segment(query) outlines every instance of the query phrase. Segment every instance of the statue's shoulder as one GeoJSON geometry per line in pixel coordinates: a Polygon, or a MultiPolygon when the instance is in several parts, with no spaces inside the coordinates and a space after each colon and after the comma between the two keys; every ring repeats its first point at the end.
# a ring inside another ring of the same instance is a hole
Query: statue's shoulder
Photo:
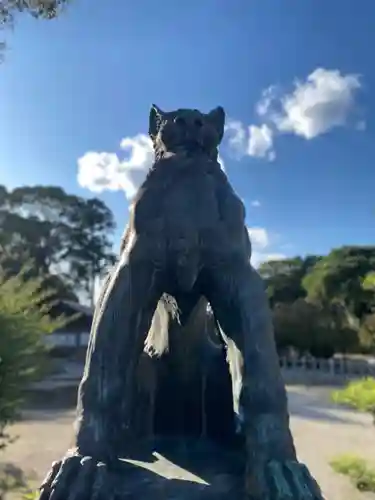
{"type": "Polygon", "coordinates": [[[196,171],[201,171],[203,175],[207,169],[205,163],[202,159],[198,159],[181,154],[167,154],[160,158],[156,158],[148,172],[145,179],[140,187],[140,192],[147,190],[161,189],[171,181],[176,182],[183,176],[184,178],[190,173],[196,175],[196,171]]]}

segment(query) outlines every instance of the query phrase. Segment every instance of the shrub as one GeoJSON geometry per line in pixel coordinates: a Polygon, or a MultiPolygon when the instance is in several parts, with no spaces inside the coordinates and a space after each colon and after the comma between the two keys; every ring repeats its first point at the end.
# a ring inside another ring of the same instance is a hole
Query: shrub
{"type": "Polygon", "coordinates": [[[330,464],[334,471],[349,477],[358,490],[362,491],[375,492],[375,467],[366,462],[363,458],[353,455],[341,455],[331,460],[330,464]]]}
{"type": "Polygon", "coordinates": [[[333,392],[332,395],[332,400],[336,403],[343,404],[361,411],[372,414],[375,424],[375,378],[371,377],[367,377],[365,378],[351,382],[344,388],[333,392]]]}
{"type": "Polygon", "coordinates": [[[46,348],[43,340],[45,335],[66,324],[66,320],[62,318],[51,319],[48,313],[49,307],[48,302],[51,292],[47,291],[41,291],[41,279],[25,279],[26,268],[15,277],[7,278],[0,274],[0,449],[5,447],[10,438],[5,429],[16,419],[27,386],[41,375],[43,371],[46,348]]]}
{"type": "Polygon", "coordinates": [[[5,500],[8,496],[9,493],[16,493],[21,496],[21,500],[37,500],[39,497],[39,492],[31,489],[29,486],[30,478],[27,477],[22,469],[11,463],[0,463],[0,500],[5,500]]]}
{"type": "Polygon", "coordinates": [[[24,492],[22,496],[22,500],[38,500],[40,495],[40,493],[39,491],[29,490],[25,492],[24,492]]]}

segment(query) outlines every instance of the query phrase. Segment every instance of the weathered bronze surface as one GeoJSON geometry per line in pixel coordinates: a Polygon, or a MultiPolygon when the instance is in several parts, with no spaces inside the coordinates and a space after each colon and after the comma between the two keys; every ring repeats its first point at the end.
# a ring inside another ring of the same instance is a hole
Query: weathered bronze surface
{"type": "Polygon", "coordinates": [[[245,498],[253,500],[313,500],[322,498],[319,488],[305,466],[298,463],[289,424],[286,393],[279,366],[269,307],[262,280],[250,264],[251,247],[245,223],[245,209],[217,161],[219,144],[224,134],[225,111],[219,107],[207,114],[185,109],[165,113],[154,105],[150,111],[149,132],[155,151],[155,161],[133,202],[120,256],[103,289],[94,316],[84,375],[79,389],[76,449],[53,467],[51,474],[43,484],[40,500],[74,500],[152,498],[245,498]],[[181,476],[168,483],[167,457],[182,468],[181,476]],[[206,300],[212,307],[215,325],[206,329],[206,300]],[[163,454],[164,466],[150,465],[153,449],[163,454]],[[203,479],[207,478],[206,485],[186,481],[190,472],[203,479]],[[234,445],[240,423],[243,440],[234,445]],[[224,361],[227,357],[231,379],[227,376],[224,361]],[[168,296],[177,307],[168,305],[168,296]],[[228,437],[220,443],[220,434],[228,437]]]}

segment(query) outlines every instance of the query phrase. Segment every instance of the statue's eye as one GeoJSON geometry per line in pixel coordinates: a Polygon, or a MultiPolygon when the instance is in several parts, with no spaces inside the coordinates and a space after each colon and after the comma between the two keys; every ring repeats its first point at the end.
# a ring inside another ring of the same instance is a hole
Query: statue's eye
{"type": "Polygon", "coordinates": [[[185,119],[179,116],[174,119],[174,123],[179,126],[185,126],[186,124],[186,123],[185,119]]]}
{"type": "Polygon", "coordinates": [[[203,126],[203,122],[200,118],[196,118],[194,121],[194,125],[198,128],[201,128],[203,126]]]}

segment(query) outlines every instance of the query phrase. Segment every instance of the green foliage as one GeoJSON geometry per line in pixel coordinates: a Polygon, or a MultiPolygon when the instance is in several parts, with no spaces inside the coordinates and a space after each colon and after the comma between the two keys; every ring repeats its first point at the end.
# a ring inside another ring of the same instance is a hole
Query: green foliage
{"type": "Polygon", "coordinates": [[[375,247],[356,247],[344,247],[333,250],[330,254],[319,261],[312,270],[303,280],[303,285],[307,292],[308,299],[315,302],[326,305],[338,300],[344,304],[350,313],[360,318],[371,311],[372,302],[374,298],[372,293],[364,289],[362,282],[365,276],[375,268],[375,247]]]}
{"type": "Polygon", "coordinates": [[[18,273],[26,259],[32,259],[34,275],[50,276],[48,286],[53,286],[59,293],[60,298],[76,300],[73,289],[85,295],[91,302],[93,294],[95,279],[104,275],[108,267],[112,265],[115,258],[112,252],[112,242],[110,237],[115,227],[113,214],[104,203],[96,198],[86,199],[66,193],[62,188],[51,186],[25,186],[8,192],[4,187],[0,187],[0,246],[2,250],[1,266],[10,276],[18,273]]]}
{"type": "Polygon", "coordinates": [[[50,291],[41,289],[41,280],[36,278],[32,279],[25,279],[28,269],[27,267],[16,276],[9,278],[0,275],[0,413],[0,449],[4,447],[10,439],[6,431],[7,426],[13,422],[17,416],[20,405],[23,399],[25,387],[42,375],[44,366],[44,355],[46,351],[44,336],[65,325],[67,321],[63,318],[52,319],[48,316],[50,291]]]}
{"type": "Polygon", "coordinates": [[[341,455],[334,458],[329,462],[335,472],[348,476],[357,489],[363,492],[375,492],[375,467],[370,464],[364,459],[355,455],[345,454],[347,455],[341,455]]]}
{"type": "Polygon", "coordinates": [[[21,500],[37,500],[39,497],[39,492],[31,489],[29,485],[31,478],[28,478],[22,469],[11,463],[0,463],[0,500],[4,500],[7,496],[8,493],[16,493],[20,495],[21,500]]]}
{"type": "Polygon", "coordinates": [[[369,272],[365,277],[362,284],[364,289],[367,290],[375,291],[375,272],[369,272]]]}
{"type": "Polygon", "coordinates": [[[23,472],[20,468],[10,463],[0,463],[0,500],[2,500],[6,497],[7,493],[14,492],[24,491],[27,485],[27,481],[23,472]]]}
{"type": "Polygon", "coordinates": [[[280,303],[292,303],[306,296],[306,292],[302,285],[303,278],[320,259],[318,256],[308,256],[304,258],[298,257],[274,261],[270,261],[262,263],[259,268],[259,272],[265,280],[267,287],[267,291],[271,306],[280,303]]]}
{"type": "Polygon", "coordinates": [[[14,23],[14,16],[18,13],[26,12],[36,18],[52,19],[58,15],[63,7],[67,4],[69,0],[48,0],[50,1],[42,0],[31,1],[21,0],[2,0],[0,6],[0,23],[5,24],[14,23]]]}
{"type": "MultiPolygon", "coordinates": [[[[360,341],[363,346],[371,352],[375,347],[375,308],[372,306],[372,312],[363,316],[361,320],[359,335],[360,341]]],[[[375,272],[371,271],[364,278],[362,282],[362,286],[363,290],[371,292],[374,298],[375,286],[375,272]]],[[[370,304],[373,305],[373,302],[370,304]]]]}
{"type": "MultiPolygon", "coordinates": [[[[27,13],[37,19],[44,19],[48,20],[53,19],[59,15],[63,9],[69,2],[71,0],[36,0],[32,1],[22,0],[1,0],[0,5],[0,29],[9,29],[14,27],[17,16],[23,13],[27,13]]],[[[0,59],[2,59],[4,49],[7,46],[3,40],[0,44],[0,59]]]]}
{"type": "Polygon", "coordinates": [[[38,491],[30,490],[26,490],[22,495],[21,500],[38,500],[40,496],[40,492],[38,491]]]}
{"type": "Polygon", "coordinates": [[[336,350],[343,352],[357,343],[357,332],[341,321],[340,323],[332,310],[327,310],[316,304],[310,303],[304,299],[300,299],[291,304],[281,303],[276,305],[273,310],[273,318],[277,345],[280,351],[288,347],[292,346],[301,353],[309,353],[315,357],[324,358],[328,358],[332,356],[336,350]]]}
{"type": "Polygon", "coordinates": [[[359,338],[361,345],[371,351],[375,348],[375,313],[371,313],[373,314],[366,315],[363,319],[360,326],[359,333],[359,338]]]}
{"type": "Polygon", "coordinates": [[[367,377],[362,379],[350,382],[345,388],[332,392],[332,400],[336,403],[349,406],[363,412],[369,412],[375,417],[375,378],[371,377],[367,377]]]}
{"type": "Polygon", "coordinates": [[[313,356],[328,357],[337,352],[343,353],[356,352],[372,352],[375,348],[375,316],[373,311],[375,304],[375,272],[375,247],[348,246],[332,250],[326,257],[317,256],[297,257],[263,263],[259,269],[260,275],[264,278],[271,307],[273,311],[277,345],[279,350],[290,346],[301,352],[310,352],[313,356]]]}

